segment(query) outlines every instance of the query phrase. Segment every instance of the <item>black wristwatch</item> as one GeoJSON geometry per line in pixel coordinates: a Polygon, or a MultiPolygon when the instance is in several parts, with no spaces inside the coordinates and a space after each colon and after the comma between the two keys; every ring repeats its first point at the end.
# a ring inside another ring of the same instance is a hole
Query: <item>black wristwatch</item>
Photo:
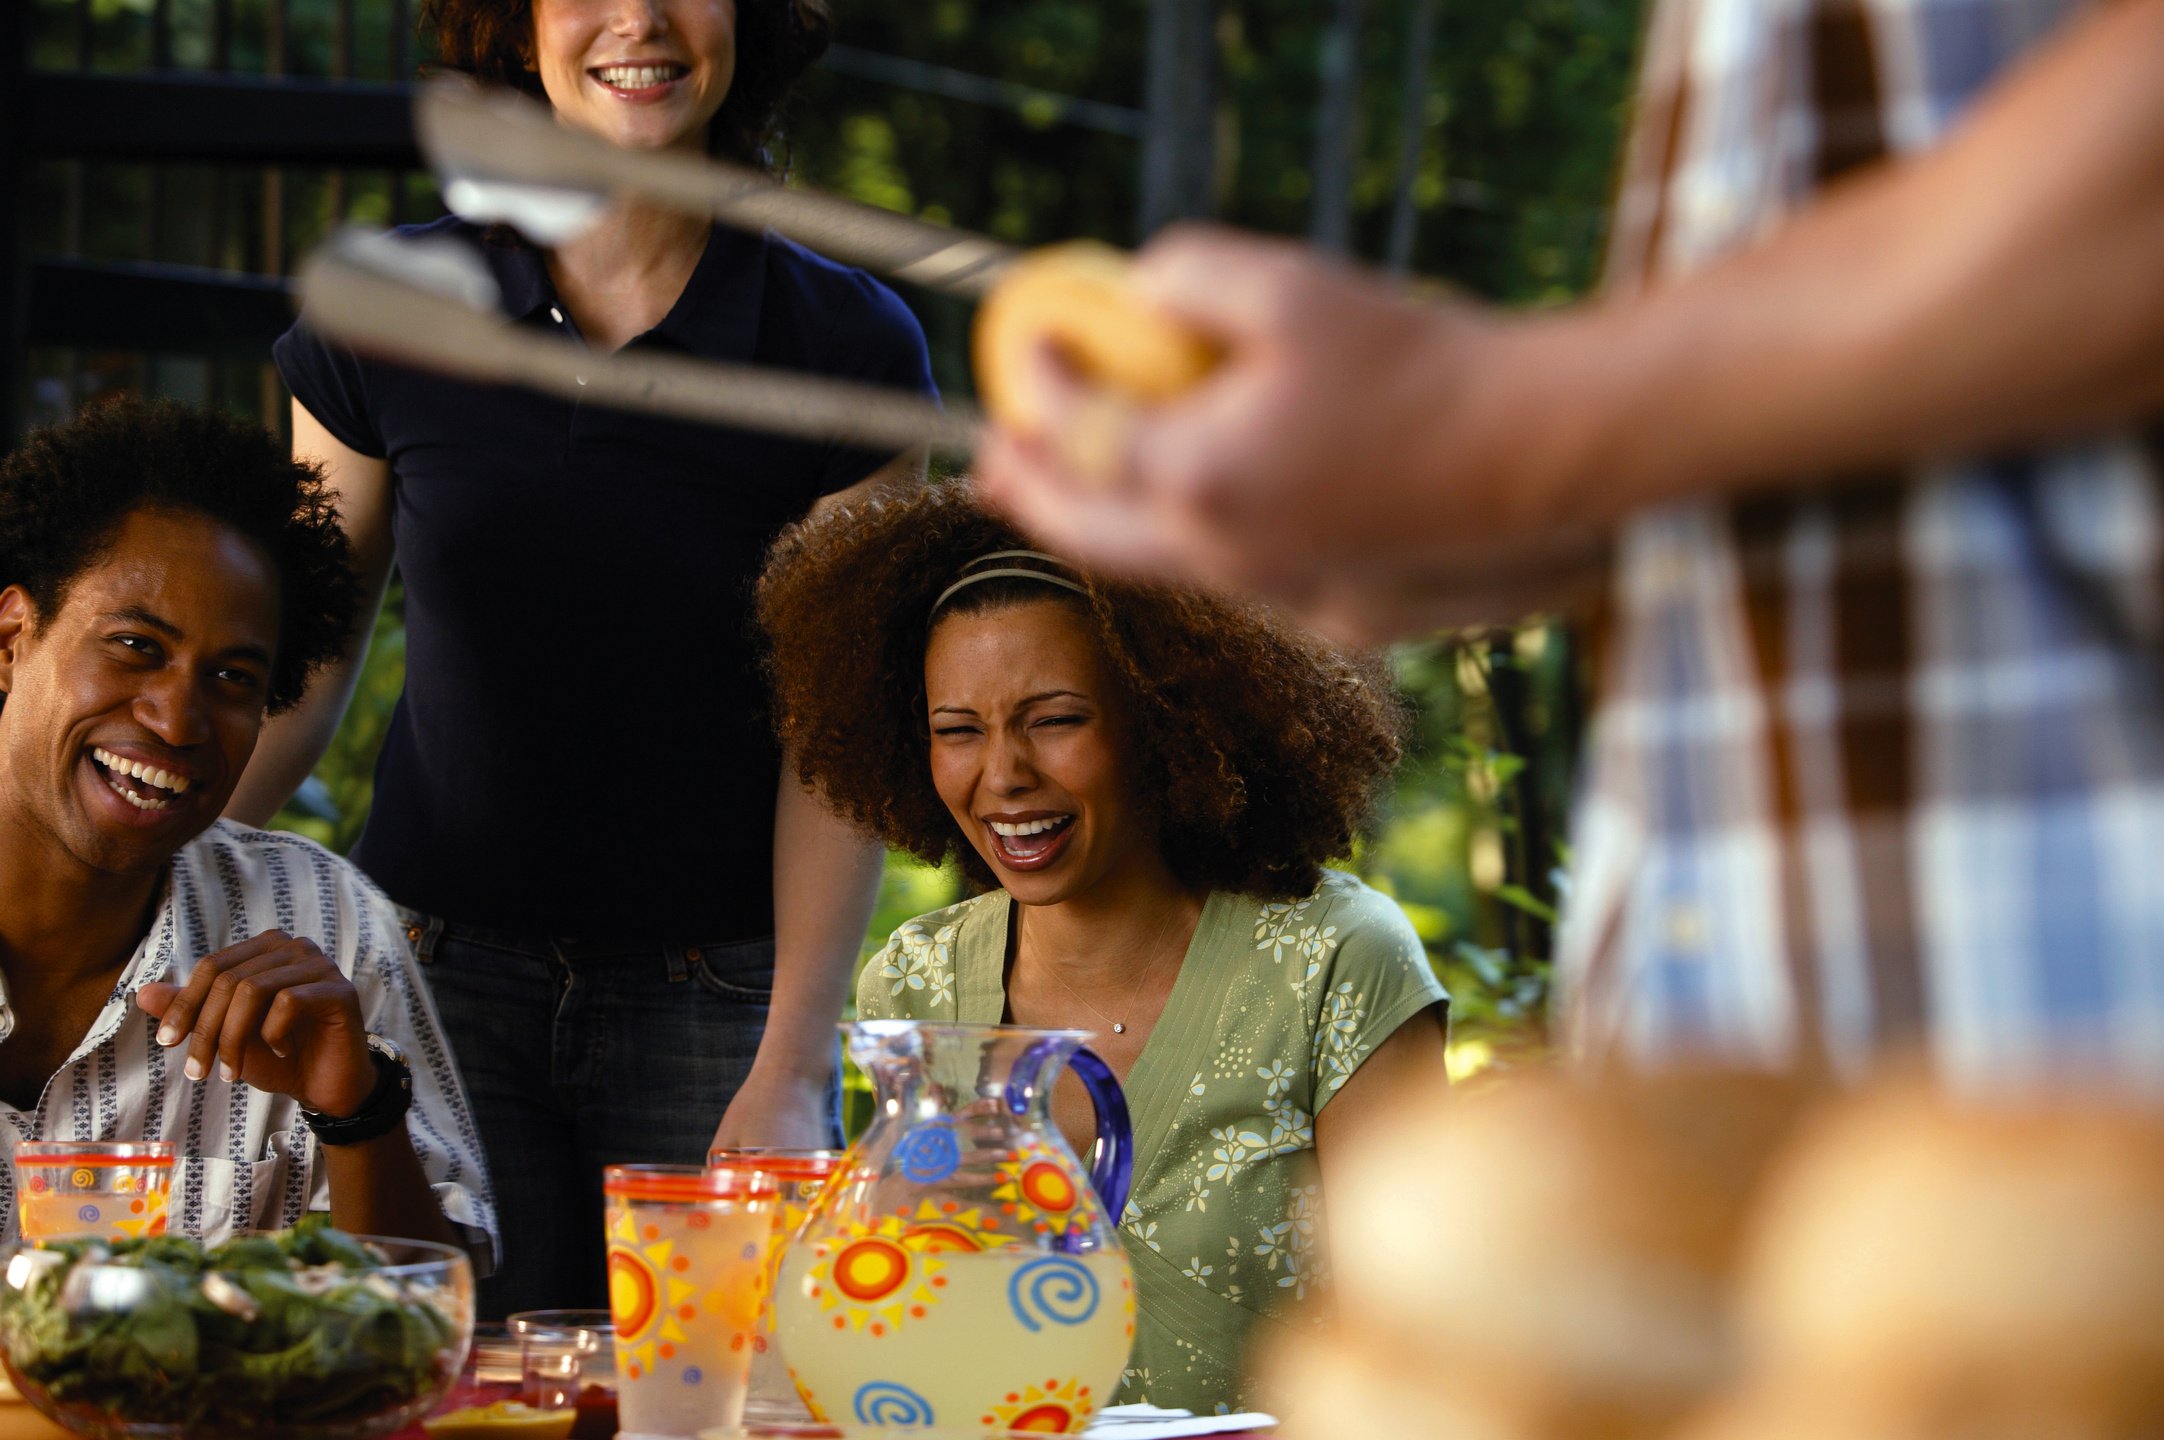
{"type": "Polygon", "coordinates": [[[333,1117],[301,1108],[301,1116],[320,1142],[326,1145],[351,1145],[373,1140],[402,1125],[412,1103],[412,1072],[401,1048],[385,1037],[371,1033],[364,1038],[379,1077],[372,1091],[357,1111],[346,1117],[333,1117]]]}

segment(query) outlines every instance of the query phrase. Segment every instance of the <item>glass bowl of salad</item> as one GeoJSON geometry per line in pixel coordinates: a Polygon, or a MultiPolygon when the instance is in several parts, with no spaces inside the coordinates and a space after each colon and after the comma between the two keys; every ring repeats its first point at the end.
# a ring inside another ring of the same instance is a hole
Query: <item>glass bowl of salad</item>
{"type": "Polygon", "coordinates": [[[447,1245],[344,1234],[313,1215],[288,1231],[243,1234],[212,1245],[181,1236],[113,1240],[79,1236],[0,1250],[0,1360],[29,1404],[70,1431],[104,1440],[126,1437],[249,1437],[253,1440],[366,1440],[398,1430],[426,1411],[459,1374],[473,1330],[473,1277],[467,1257],[447,1245]]]}

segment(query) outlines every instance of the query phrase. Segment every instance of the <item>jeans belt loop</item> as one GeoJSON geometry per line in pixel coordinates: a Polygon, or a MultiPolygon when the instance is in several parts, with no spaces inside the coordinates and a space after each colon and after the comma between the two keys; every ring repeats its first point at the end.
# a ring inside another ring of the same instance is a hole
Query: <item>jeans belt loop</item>
{"type": "Polygon", "coordinates": [[[662,947],[667,967],[667,978],[672,983],[680,983],[690,978],[690,964],[684,947],[672,944],[662,947]]]}

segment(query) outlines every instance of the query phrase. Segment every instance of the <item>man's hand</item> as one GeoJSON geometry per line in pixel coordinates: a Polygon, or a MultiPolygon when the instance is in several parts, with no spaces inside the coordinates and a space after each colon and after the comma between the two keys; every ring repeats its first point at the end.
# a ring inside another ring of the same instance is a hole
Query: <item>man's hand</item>
{"type": "Polygon", "coordinates": [[[314,942],[271,930],[199,960],[185,987],[162,982],[146,984],[136,994],[137,1005],[162,1022],[157,1039],[167,1047],[187,1045],[186,1074],[199,1081],[215,1067],[223,1080],[294,1097],[305,1108],[332,1116],[350,1115],[360,1108],[374,1088],[378,1074],[366,1046],[365,1029],[355,988],[314,942]]]}
{"type": "Polygon", "coordinates": [[[764,1072],[757,1064],[728,1106],[709,1146],[715,1149],[773,1148],[796,1149],[827,1149],[834,1143],[829,1116],[829,1082],[825,1077],[764,1072]]]}
{"type": "Polygon", "coordinates": [[[1055,549],[1109,570],[1176,574],[1267,595],[1342,639],[1366,640],[1417,626],[1421,618],[1516,619],[1531,561],[1551,568],[1562,553],[1590,550],[1514,479],[1516,462],[1539,443],[1498,433],[1483,382],[1518,344],[1519,326],[1466,301],[1427,302],[1290,244],[1191,227],[1152,245],[1137,261],[1136,283],[1152,301],[1223,345],[1225,361],[1187,397],[1151,410],[1130,411],[1094,392],[1046,351],[1029,381],[1047,396],[1050,421],[1043,437],[997,433],[981,454],[975,478],[986,497],[1055,549]]]}
{"type": "Polygon", "coordinates": [[[1542,585],[1636,513],[1680,500],[1729,497],[2154,423],[2164,396],[2164,103],[2164,0],[2095,5],[1971,106],[1943,144],[1849,177],[1754,245],[1644,291],[1510,319],[1466,303],[1423,304],[1286,244],[1191,228],[1150,246],[1137,261],[1137,283],[1162,307],[1221,343],[1227,359],[1187,397],[1137,415],[1043,360],[1033,375],[1053,406],[1044,438],[994,434],[976,472],[984,495],[1051,546],[1105,568],[1171,573],[1265,593],[1340,638],[1378,638],[1446,609],[1435,598],[1499,605],[1542,585]]]}

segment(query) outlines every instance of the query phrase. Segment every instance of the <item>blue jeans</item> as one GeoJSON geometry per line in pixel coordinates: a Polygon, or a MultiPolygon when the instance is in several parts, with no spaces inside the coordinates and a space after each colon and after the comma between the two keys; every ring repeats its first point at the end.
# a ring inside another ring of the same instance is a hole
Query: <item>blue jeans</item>
{"type": "Polygon", "coordinates": [[[408,912],[408,931],[463,1076],[491,1171],[502,1245],[502,1264],[479,1288],[479,1314],[490,1319],[532,1308],[607,1308],[601,1184],[602,1166],[615,1163],[701,1164],[724,1109],[748,1073],[768,1016],[775,951],[771,937],[721,944],[630,945],[599,940],[516,936],[408,912]]]}

